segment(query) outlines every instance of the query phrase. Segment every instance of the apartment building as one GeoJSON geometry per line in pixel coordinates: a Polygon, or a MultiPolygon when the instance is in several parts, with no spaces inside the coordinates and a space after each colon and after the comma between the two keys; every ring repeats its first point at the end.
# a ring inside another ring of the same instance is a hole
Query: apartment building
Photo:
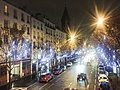
{"type": "Polygon", "coordinates": [[[30,35],[31,35],[30,26],[30,15],[24,11],[20,9],[15,7],[4,1],[0,0],[0,27],[1,45],[0,49],[1,54],[0,61],[0,85],[4,84],[8,82],[9,82],[9,77],[7,67],[7,66],[10,61],[11,65],[10,68],[14,68],[12,69],[11,70],[11,77],[14,78],[14,76],[19,78],[27,74],[31,74],[31,62],[30,58],[31,52],[30,54],[31,48],[29,47],[24,47],[24,45],[28,45],[29,46],[31,40],[30,35]]]}
{"type": "Polygon", "coordinates": [[[32,32],[31,37],[32,35],[31,39],[32,37],[32,71],[33,73],[38,71],[38,62],[41,58],[42,52],[42,47],[44,47],[43,44],[46,40],[46,34],[45,25],[42,20],[40,20],[35,17],[31,17],[31,26],[32,32]]]}
{"type": "MultiPolygon", "coordinates": [[[[17,79],[19,79],[28,75],[30,75],[39,71],[40,70],[42,70],[38,68],[45,67],[43,66],[51,67],[51,62],[49,59],[46,64],[46,66],[45,63],[42,67],[41,58],[46,49],[52,47],[55,49],[56,49],[56,45],[61,43],[66,40],[66,33],[62,32],[61,30],[56,28],[55,24],[48,20],[49,19],[43,18],[41,20],[31,15],[23,9],[19,8],[16,7],[6,2],[7,1],[0,0],[0,86],[7,84],[9,81],[9,76],[10,74],[11,72],[11,76],[12,80],[17,79]],[[7,66],[10,66],[10,72],[7,70],[7,66]]],[[[46,70],[49,71],[49,68],[46,70]]]]}

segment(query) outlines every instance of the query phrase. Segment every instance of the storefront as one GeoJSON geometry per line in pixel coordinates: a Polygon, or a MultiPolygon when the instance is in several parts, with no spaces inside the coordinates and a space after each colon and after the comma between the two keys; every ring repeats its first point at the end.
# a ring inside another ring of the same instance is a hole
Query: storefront
{"type": "Polygon", "coordinates": [[[7,66],[4,64],[0,64],[0,86],[5,85],[7,82],[7,66]]]}
{"type": "Polygon", "coordinates": [[[20,77],[20,62],[16,62],[18,63],[15,63],[10,67],[13,68],[11,71],[13,81],[14,80],[21,78],[20,77]]]}
{"type": "Polygon", "coordinates": [[[22,61],[22,70],[23,76],[25,76],[31,74],[31,61],[29,60],[24,60],[26,61],[22,61]]]}

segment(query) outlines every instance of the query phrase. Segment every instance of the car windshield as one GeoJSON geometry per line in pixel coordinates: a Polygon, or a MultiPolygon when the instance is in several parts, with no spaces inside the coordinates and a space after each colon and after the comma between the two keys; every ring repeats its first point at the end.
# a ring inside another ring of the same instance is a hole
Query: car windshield
{"type": "Polygon", "coordinates": [[[105,77],[103,77],[103,79],[108,79],[105,77]]]}
{"type": "Polygon", "coordinates": [[[41,77],[45,77],[47,75],[41,75],[41,77]]]}

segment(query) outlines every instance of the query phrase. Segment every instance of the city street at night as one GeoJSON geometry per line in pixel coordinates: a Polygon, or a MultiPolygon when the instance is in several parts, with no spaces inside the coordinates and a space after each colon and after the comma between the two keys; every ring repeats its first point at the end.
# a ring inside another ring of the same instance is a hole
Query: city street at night
{"type": "Polygon", "coordinates": [[[120,90],[120,0],[0,0],[0,90],[120,90]]]}
{"type": "Polygon", "coordinates": [[[70,88],[68,87],[73,88],[77,88],[79,90],[90,90],[88,89],[92,90],[96,90],[93,88],[96,88],[96,77],[95,79],[96,75],[96,71],[94,67],[95,66],[92,66],[88,65],[88,66],[83,64],[77,63],[72,66],[67,68],[68,69],[59,75],[55,76],[49,83],[38,83],[38,82],[36,83],[27,90],[64,90],[66,88],[70,88]],[[84,81],[77,82],[77,75],[80,73],[86,73],[87,75],[87,79],[84,83],[84,81]]]}

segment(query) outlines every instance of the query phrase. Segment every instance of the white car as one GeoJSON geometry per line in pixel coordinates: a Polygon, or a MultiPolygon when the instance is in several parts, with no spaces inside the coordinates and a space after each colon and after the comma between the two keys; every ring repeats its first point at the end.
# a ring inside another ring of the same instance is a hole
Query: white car
{"type": "Polygon", "coordinates": [[[99,74],[98,79],[99,82],[109,82],[108,77],[104,74],[99,74]]]}
{"type": "Polygon", "coordinates": [[[72,62],[68,62],[66,66],[68,67],[72,66],[72,62]]]}

